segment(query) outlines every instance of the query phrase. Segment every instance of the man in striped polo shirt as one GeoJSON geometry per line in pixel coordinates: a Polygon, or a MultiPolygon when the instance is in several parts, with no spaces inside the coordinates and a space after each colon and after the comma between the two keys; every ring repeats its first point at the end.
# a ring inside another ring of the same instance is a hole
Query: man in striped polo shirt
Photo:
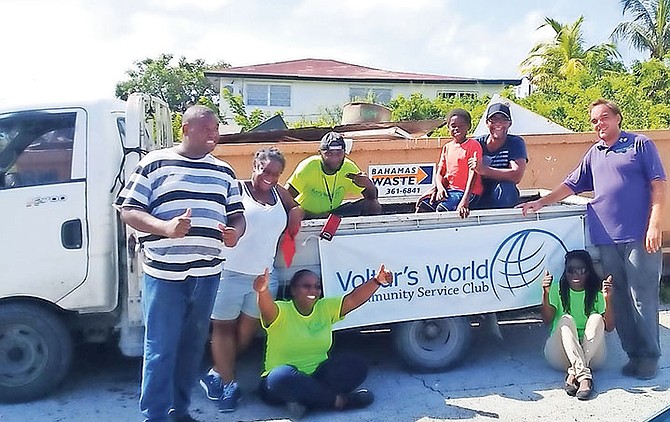
{"type": "Polygon", "coordinates": [[[211,312],[217,291],[222,264],[222,243],[229,247],[234,247],[246,228],[238,183],[231,167],[210,154],[218,142],[218,119],[212,110],[203,106],[192,106],[184,114],[182,120],[182,142],[175,147],[151,152],[144,157],[115,203],[125,223],[141,232],[139,238],[144,254],[143,268],[145,273],[143,296],[145,332],[140,408],[147,421],[194,421],[188,412],[191,390],[197,379],[197,374],[208,332],[211,312]]]}

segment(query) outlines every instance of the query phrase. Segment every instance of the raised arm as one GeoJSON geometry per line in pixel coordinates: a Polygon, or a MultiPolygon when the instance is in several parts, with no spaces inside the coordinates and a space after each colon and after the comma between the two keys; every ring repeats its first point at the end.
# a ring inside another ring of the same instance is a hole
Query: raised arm
{"type": "Polygon", "coordinates": [[[271,325],[276,319],[279,311],[277,305],[274,301],[268,288],[269,284],[269,275],[268,268],[266,268],[264,274],[257,276],[254,281],[253,286],[254,289],[257,293],[257,301],[261,315],[261,319],[264,325],[267,326],[271,325]]]}
{"type": "Polygon", "coordinates": [[[542,281],[543,297],[542,295],[541,313],[544,324],[549,324],[553,321],[556,312],[556,308],[550,304],[549,295],[551,284],[553,280],[553,276],[549,272],[548,270],[545,270],[545,275],[542,281]]]}
{"type": "Polygon", "coordinates": [[[341,310],[341,317],[343,317],[347,314],[360,306],[369,299],[380,286],[388,286],[392,281],[393,276],[391,272],[385,269],[384,264],[381,264],[379,270],[375,276],[355,288],[344,297],[341,310]]]}

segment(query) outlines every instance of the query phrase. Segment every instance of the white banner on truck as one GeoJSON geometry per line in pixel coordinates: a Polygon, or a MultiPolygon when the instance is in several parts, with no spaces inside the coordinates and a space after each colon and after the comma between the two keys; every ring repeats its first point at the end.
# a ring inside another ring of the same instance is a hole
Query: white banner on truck
{"type": "Polygon", "coordinates": [[[483,313],[522,308],[541,304],[541,281],[547,268],[554,276],[554,282],[558,282],[562,271],[565,253],[570,250],[584,248],[584,220],[579,215],[538,221],[450,228],[409,232],[337,235],[330,241],[319,240],[319,246],[324,296],[344,295],[373,276],[382,262],[394,273],[393,285],[379,288],[369,301],[347,316],[345,320],[335,325],[335,329],[340,329],[392,322],[483,313]]]}
{"type": "Polygon", "coordinates": [[[368,173],[373,183],[377,188],[379,197],[392,197],[412,195],[422,195],[427,192],[433,184],[433,179],[435,172],[435,163],[424,163],[422,164],[400,164],[378,165],[370,165],[368,168],[368,173]]]}

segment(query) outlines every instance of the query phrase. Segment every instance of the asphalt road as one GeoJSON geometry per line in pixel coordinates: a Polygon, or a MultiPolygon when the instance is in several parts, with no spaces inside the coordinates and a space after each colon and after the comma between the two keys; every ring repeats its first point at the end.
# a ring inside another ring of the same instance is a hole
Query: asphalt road
{"type": "MultiPolygon", "coordinates": [[[[407,371],[393,351],[390,336],[383,334],[362,335],[357,333],[342,333],[335,338],[336,349],[359,352],[369,360],[372,369],[365,385],[376,393],[376,401],[367,409],[345,412],[318,412],[307,414],[304,421],[448,421],[457,420],[490,421],[643,421],[670,403],[670,384],[669,357],[661,358],[661,370],[656,380],[644,381],[621,377],[619,370],[626,361],[615,332],[607,335],[609,356],[606,366],[594,374],[596,393],[591,401],[581,402],[565,394],[561,388],[564,375],[549,368],[541,354],[547,329],[537,324],[501,326],[502,341],[482,329],[476,329],[470,352],[457,368],[441,373],[416,373],[407,371]]],[[[0,421],[141,421],[137,405],[141,360],[124,358],[111,348],[87,346],[78,350],[71,375],[56,393],[43,400],[24,404],[0,405],[0,421]]],[[[285,408],[266,406],[255,395],[262,353],[262,345],[259,338],[240,362],[238,374],[245,397],[238,410],[229,414],[219,414],[214,403],[207,401],[198,386],[193,392],[192,415],[203,421],[264,421],[287,420],[285,408]]],[[[670,351],[670,311],[661,313],[661,336],[663,350],[670,351]]]]}

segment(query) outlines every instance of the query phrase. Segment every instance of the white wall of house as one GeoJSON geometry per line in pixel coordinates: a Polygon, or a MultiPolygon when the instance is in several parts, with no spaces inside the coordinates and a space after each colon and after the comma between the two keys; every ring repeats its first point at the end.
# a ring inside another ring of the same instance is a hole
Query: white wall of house
{"type": "MultiPolygon", "coordinates": [[[[350,94],[361,93],[363,97],[365,92],[372,90],[378,93],[378,99],[385,98],[394,98],[399,95],[408,96],[415,92],[419,92],[429,99],[433,99],[440,95],[492,95],[501,91],[504,85],[462,84],[436,84],[422,83],[418,84],[402,83],[363,83],[340,81],[336,82],[322,81],[292,81],[272,79],[229,79],[220,78],[220,90],[231,89],[236,94],[242,94],[247,112],[257,108],[267,113],[272,114],[281,110],[286,121],[291,122],[299,120],[303,118],[312,119],[322,113],[323,109],[327,107],[342,106],[351,101],[350,94]],[[290,100],[286,97],[290,91],[290,100]]],[[[221,107],[222,115],[231,116],[228,106],[222,102],[221,107]]]]}

